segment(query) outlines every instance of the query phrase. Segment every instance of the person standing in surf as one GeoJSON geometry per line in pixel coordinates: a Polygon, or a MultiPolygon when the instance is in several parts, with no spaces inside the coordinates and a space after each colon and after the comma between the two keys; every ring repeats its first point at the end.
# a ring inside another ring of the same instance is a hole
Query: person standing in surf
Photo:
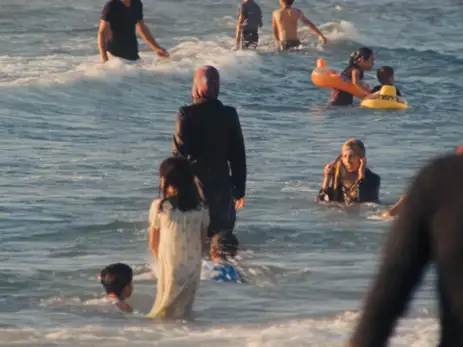
{"type": "Polygon", "coordinates": [[[209,223],[209,215],[206,207],[202,204],[190,164],[184,157],[169,157],[160,164],[160,198],[152,202],[149,214],[149,246],[157,260],[159,267],[156,300],[148,317],[153,318],[172,319],[187,318],[191,317],[192,309],[200,279],[202,255],[209,223]]]}
{"type": "Polygon", "coordinates": [[[278,45],[281,50],[286,50],[297,47],[301,44],[297,34],[298,28],[298,21],[300,20],[314,32],[316,33],[323,44],[327,44],[327,39],[315,25],[308,19],[304,15],[301,10],[292,7],[294,0],[280,0],[281,8],[273,12],[272,19],[273,36],[278,45]]]}
{"type": "Polygon", "coordinates": [[[233,232],[236,218],[236,209],[244,207],[247,170],[244,140],[238,115],[235,108],[223,105],[218,99],[220,81],[219,72],[213,66],[203,66],[195,71],[192,92],[193,105],[179,108],[175,134],[173,138],[173,155],[186,157],[192,164],[202,199],[207,203],[210,215],[209,238],[219,232],[233,232]]]}
{"type": "Polygon", "coordinates": [[[258,30],[260,26],[261,29],[263,25],[262,20],[262,12],[260,6],[253,0],[244,0],[239,6],[236,33],[236,37],[235,50],[242,49],[253,48],[255,49],[257,47],[259,39],[258,30]]]}
{"type": "Polygon", "coordinates": [[[104,7],[102,13],[98,33],[98,46],[103,64],[108,60],[108,51],[112,55],[130,61],[135,61],[139,59],[138,42],[136,36],[136,30],[153,50],[160,56],[165,58],[169,56],[168,52],[160,46],[153,37],[149,29],[144,22],[143,17],[143,5],[141,0],[110,0],[104,7]]]}

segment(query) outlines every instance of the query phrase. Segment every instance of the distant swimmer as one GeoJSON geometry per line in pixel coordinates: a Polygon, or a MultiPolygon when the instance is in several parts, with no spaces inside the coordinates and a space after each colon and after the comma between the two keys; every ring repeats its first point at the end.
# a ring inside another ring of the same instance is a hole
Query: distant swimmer
{"type": "Polygon", "coordinates": [[[253,0],[244,0],[239,6],[236,33],[236,37],[235,50],[239,49],[256,48],[259,40],[258,28],[263,26],[262,19],[262,12],[260,6],[253,0]]]}
{"type": "Polygon", "coordinates": [[[169,57],[167,51],[160,47],[153,37],[149,29],[143,21],[143,5],[141,0],[110,0],[104,7],[102,13],[98,33],[98,46],[103,64],[108,60],[108,52],[117,57],[131,61],[135,61],[139,59],[139,53],[136,35],[137,30],[142,37],[159,56],[164,57],[169,57]]]}
{"type": "Polygon", "coordinates": [[[462,275],[463,271],[463,157],[452,154],[433,160],[420,170],[410,186],[397,220],[395,220],[385,242],[379,267],[349,345],[353,347],[381,347],[391,345],[387,342],[393,335],[400,317],[405,315],[416,292],[427,270],[434,268],[437,275],[432,277],[437,298],[439,302],[439,312],[437,318],[440,326],[437,346],[443,347],[463,346],[463,303],[462,299],[463,287],[462,275]]]}
{"type": "MultiPolygon", "coordinates": [[[[369,86],[363,82],[364,76],[364,71],[368,71],[373,68],[375,60],[374,52],[369,47],[362,47],[351,54],[347,67],[341,74],[345,81],[356,85],[367,93],[371,93],[369,86]]],[[[333,90],[331,97],[330,104],[336,106],[345,106],[352,105],[354,96],[347,92],[339,90],[333,90]]]]}
{"type": "Polygon", "coordinates": [[[366,167],[366,150],[362,141],[353,138],[348,140],[342,145],[341,152],[336,160],[326,165],[324,171],[324,179],[321,188],[317,197],[317,201],[334,202],[349,204],[355,203],[376,202],[379,200],[379,194],[381,178],[366,167]]]}
{"type": "Polygon", "coordinates": [[[298,26],[298,20],[300,20],[317,34],[320,40],[323,44],[327,44],[327,39],[313,23],[305,17],[301,10],[291,7],[295,0],[280,0],[281,8],[273,12],[272,21],[273,33],[275,41],[277,42],[282,50],[286,50],[297,47],[301,44],[297,34],[298,26]]]}
{"type": "MultiPolygon", "coordinates": [[[[378,80],[381,84],[377,86],[376,86],[370,91],[373,93],[379,92],[384,85],[387,85],[394,86],[395,81],[395,77],[393,68],[388,66],[381,66],[377,71],[377,76],[378,80]]],[[[398,88],[396,86],[396,95],[400,97],[402,96],[398,88]]]]}

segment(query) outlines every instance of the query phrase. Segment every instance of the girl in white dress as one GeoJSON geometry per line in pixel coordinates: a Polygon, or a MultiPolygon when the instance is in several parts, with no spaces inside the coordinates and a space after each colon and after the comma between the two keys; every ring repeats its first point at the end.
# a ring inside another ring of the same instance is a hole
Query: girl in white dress
{"type": "Polygon", "coordinates": [[[200,280],[202,253],[206,239],[209,222],[209,212],[202,204],[189,162],[184,157],[170,157],[162,162],[160,168],[160,184],[161,198],[152,202],[149,214],[149,245],[159,264],[156,299],[148,318],[166,318],[170,319],[187,318],[191,315],[193,303],[200,280]]]}

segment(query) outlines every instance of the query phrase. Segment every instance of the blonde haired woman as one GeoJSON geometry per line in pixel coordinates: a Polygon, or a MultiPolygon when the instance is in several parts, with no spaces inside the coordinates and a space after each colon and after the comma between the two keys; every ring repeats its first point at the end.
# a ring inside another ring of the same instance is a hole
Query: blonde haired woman
{"type": "Polygon", "coordinates": [[[374,173],[367,168],[366,151],[363,142],[357,139],[351,138],[342,145],[340,154],[336,160],[327,164],[324,170],[324,180],[317,198],[318,201],[329,201],[350,204],[355,203],[376,202],[379,200],[380,176],[374,173]]]}

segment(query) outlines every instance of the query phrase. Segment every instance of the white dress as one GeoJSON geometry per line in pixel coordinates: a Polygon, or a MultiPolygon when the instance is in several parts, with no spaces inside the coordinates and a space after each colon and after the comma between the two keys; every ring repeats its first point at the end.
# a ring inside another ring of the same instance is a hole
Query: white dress
{"type": "Polygon", "coordinates": [[[159,212],[159,199],[152,203],[149,214],[149,226],[160,231],[159,250],[157,259],[159,267],[157,283],[157,293],[154,304],[148,317],[169,318],[173,319],[186,318],[190,315],[198,286],[200,282],[202,251],[202,230],[207,230],[209,223],[209,211],[204,207],[186,212],[174,209],[168,201],[163,202],[163,210],[159,212]]]}

